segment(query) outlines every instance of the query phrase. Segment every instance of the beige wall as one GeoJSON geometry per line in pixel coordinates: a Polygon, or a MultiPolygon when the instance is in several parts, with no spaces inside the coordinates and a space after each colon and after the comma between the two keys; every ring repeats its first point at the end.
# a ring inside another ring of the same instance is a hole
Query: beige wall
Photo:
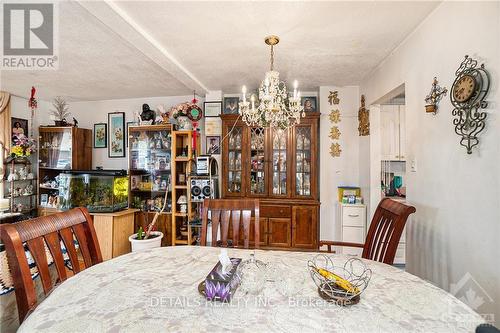
{"type": "MultiPolygon", "coordinates": [[[[456,294],[460,299],[470,288],[484,302],[475,310],[482,314],[494,314],[498,325],[500,317],[500,248],[498,244],[500,237],[500,117],[499,113],[500,97],[499,89],[500,67],[500,2],[443,2],[361,85],[361,93],[365,93],[369,104],[404,83],[406,91],[406,102],[407,156],[417,160],[417,172],[407,172],[407,199],[418,209],[407,227],[407,270],[447,290],[454,290],[452,285],[466,283],[456,294]],[[452,107],[448,96],[442,100],[437,115],[426,114],[424,110],[424,98],[430,89],[433,77],[437,76],[440,84],[450,89],[455,77],[455,72],[466,54],[484,63],[492,78],[492,85],[488,98],[489,104],[486,130],[480,134],[480,145],[468,156],[465,148],[459,145],[459,137],[455,134],[451,116],[452,107]]],[[[366,142],[362,142],[361,152],[370,151],[366,142]]],[[[366,170],[362,170],[362,178],[367,179],[366,170]]]]}

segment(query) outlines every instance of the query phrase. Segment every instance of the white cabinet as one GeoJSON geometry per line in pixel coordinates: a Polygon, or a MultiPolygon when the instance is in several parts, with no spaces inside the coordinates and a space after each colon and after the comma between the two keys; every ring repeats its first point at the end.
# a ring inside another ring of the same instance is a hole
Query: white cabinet
{"type": "MultiPolygon", "coordinates": [[[[341,239],[344,242],[359,243],[363,244],[365,242],[366,234],[366,206],[358,204],[340,204],[340,217],[341,239]]],[[[340,253],[352,255],[361,256],[363,249],[361,248],[343,247],[337,250],[340,253]]]]}
{"type": "Polygon", "coordinates": [[[382,160],[405,160],[405,105],[382,105],[380,114],[381,138],[381,156],[382,160]]]}

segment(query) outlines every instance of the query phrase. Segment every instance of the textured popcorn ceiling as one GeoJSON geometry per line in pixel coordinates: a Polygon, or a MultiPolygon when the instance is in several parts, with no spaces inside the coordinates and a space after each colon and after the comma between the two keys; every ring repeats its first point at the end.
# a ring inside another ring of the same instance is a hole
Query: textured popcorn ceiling
{"type": "Polygon", "coordinates": [[[114,2],[82,2],[78,3],[62,3],[60,9],[60,70],[52,72],[2,72],[2,88],[25,96],[31,83],[39,86],[46,96],[63,95],[78,100],[90,100],[188,94],[194,89],[202,93],[204,89],[222,90],[226,93],[239,92],[243,83],[252,89],[258,85],[269,65],[269,50],[263,41],[265,35],[276,34],[282,39],[276,48],[275,67],[286,81],[298,79],[302,90],[313,90],[322,85],[356,85],[391,53],[436,6],[437,2],[190,2],[131,1],[114,2]]]}

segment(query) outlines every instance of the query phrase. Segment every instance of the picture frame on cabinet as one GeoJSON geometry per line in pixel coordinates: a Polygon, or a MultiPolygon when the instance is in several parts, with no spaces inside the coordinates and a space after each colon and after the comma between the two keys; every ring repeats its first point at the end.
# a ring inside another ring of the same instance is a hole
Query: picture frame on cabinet
{"type": "Polygon", "coordinates": [[[223,114],[238,114],[239,112],[239,97],[224,97],[224,110],[223,114]]]}
{"type": "Polygon", "coordinates": [[[48,194],[41,194],[40,205],[40,206],[45,207],[48,205],[48,194]]]}
{"type": "Polygon", "coordinates": [[[220,143],[221,137],[219,136],[206,136],[206,153],[210,155],[219,155],[221,151],[220,143]]]}
{"type": "Polygon", "coordinates": [[[125,112],[113,112],[108,114],[108,126],[109,130],[108,139],[109,137],[108,156],[110,158],[120,158],[125,157],[125,112]]]}
{"type": "Polygon", "coordinates": [[[105,123],[97,123],[95,124],[94,125],[94,140],[93,148],[107,148],[107,124],[105,123]]]}
{"type": "Polygon", "coordinates": [[[209,102],[204,102],[204,111],[205,117],[218,117],[221,115],[222,111],[222,101],[213,101],[209,102]]]}
{"type": "Polygon", "coordinates": [[[317,102],[317,97],[315,96],[302,96],[300,102],[302,107],[303,106],[304,108],[304,112],[309,113],[317,112],[318,111],[317,102]]]}
{"type": "Polygon", "coordinates": [[[133,121],[128,121],[130,122],[126,122],[126,129],[125,133],[126,147],[130,146],[129,145],[129,127],[132,126],[137,126],[137,123],[133,121]]]}

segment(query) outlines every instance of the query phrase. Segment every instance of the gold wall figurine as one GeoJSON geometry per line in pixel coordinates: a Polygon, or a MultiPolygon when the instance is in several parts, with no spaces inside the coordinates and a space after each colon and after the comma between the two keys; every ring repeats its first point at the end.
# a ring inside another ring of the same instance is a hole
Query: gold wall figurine
{"type": "Polygon", "coordinates": [[[369,110],[366,109],[365,104],[365,96],[361,94],[361,106],[359,109],[358,113],[358,117],[359,127],[358,125],[359,136],[366,136],[370,135],[369,110]]]}
{"type": "Polygon", "coordinates": [[[340,137],[341,133],[338,127],[337,126],[333,126],[330,131],[329,137],[333,140],[338,140],[340,137]]]}
{"type": "Polygon", "coordinates": [[[341,147],[339,143],[332,143],[330,147],[330,153],[332,157],[339,157],[341,153],[342,152],[341,147]]]}
{"type": "Polygon", "coordinates": [[[335,105],[339,104],[340,100],[338,97],[338,91],[330,91],[328,98],[329,104],[331,105],[335,105]]]}
{"type": "Polygon", "coordinates": [[[332,123],[339,123],[341,121],[340,114],[340,110],[337,109],[335,110],[330,111],[329,118],[332,123]]]}
{"type": "Polygon", "coordinates": [[[425,108],[427,113],[431,113],[436,114],[438,107],[438,105],[443,96],[446,96],[447,92],[447,88],[439,86],[438,82],[436,77],[434,77],[430,93],[426,96],[425,101],[426,103],[425,108]]]}

